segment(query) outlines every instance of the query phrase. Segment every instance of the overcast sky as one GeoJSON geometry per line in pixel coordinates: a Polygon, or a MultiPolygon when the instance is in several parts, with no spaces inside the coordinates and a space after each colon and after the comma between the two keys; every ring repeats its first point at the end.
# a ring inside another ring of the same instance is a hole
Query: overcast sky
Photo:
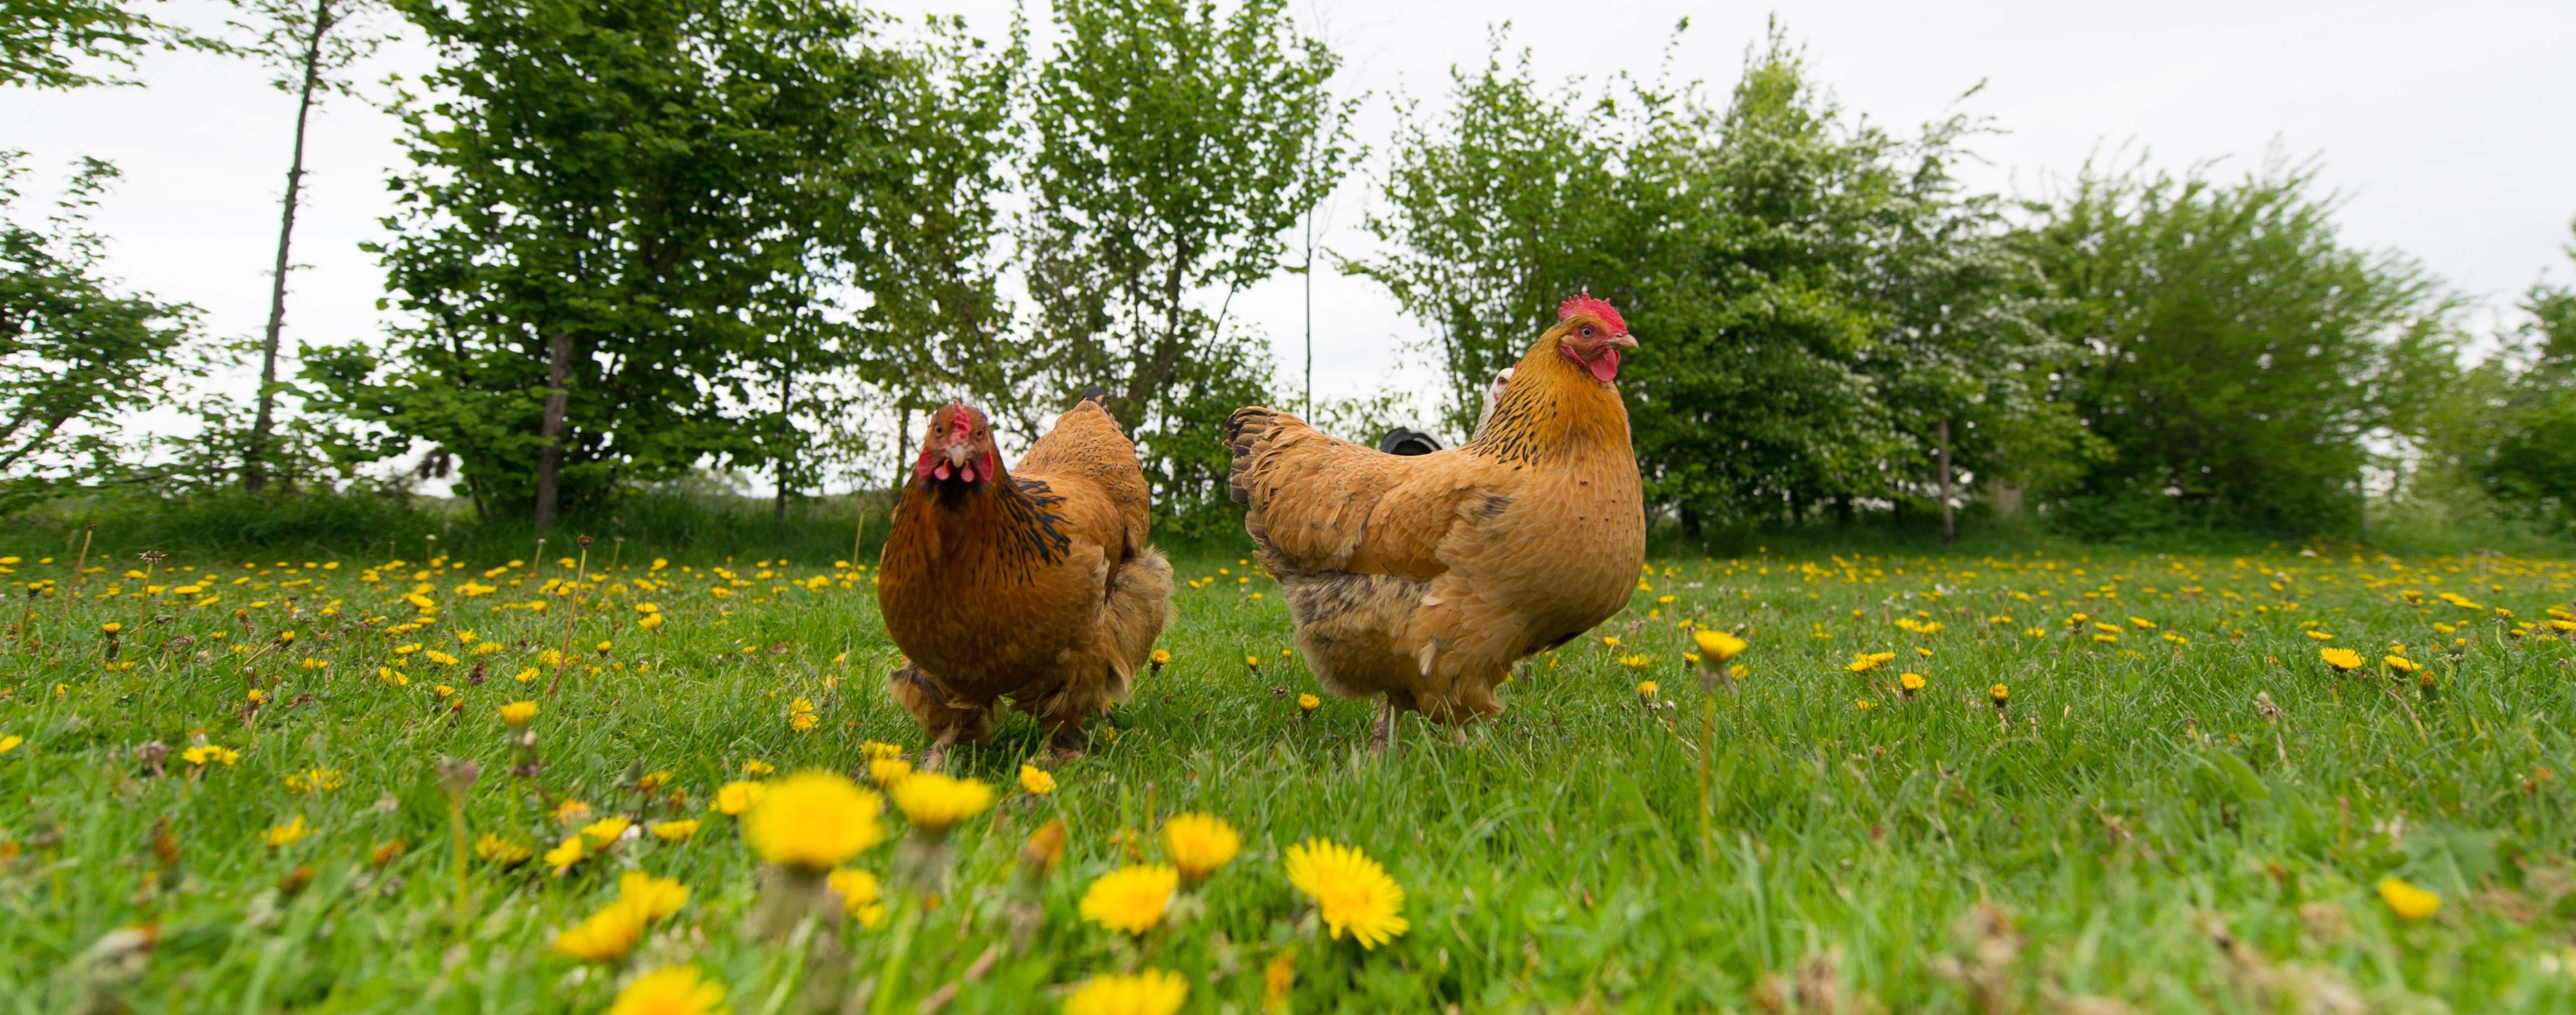
{"type": "MultiPolygon", "coordinates": [[[[2350,197],[2341,219],[2349,243],[2404,252],[2496,310],[2538,279],[2570,280],[2565,246],[2576,210],[2576,76],[2567,70],[2576,3],[1952,3],[1888,2],[1747,4],[1291,0],[1348,60],[1340,90],[1369,95],[1357,132],[1383,155],[1396,95],[1442,102],[1451,66],[1481,67],[1492,26],[1508,21],[1544,79],[1655,73],[1677,21],[1689,17],[1672,72],[1724,89],[1776,13],[1847,110],[1902,129],[1958,110],[1990,118],[2004,132],[1976,144],[1988,164],[1970,177],[1988,188],[2031,193],[2096,154],[2131,144],[2171,168],[2215,158],[2228,173],[2256,169],[2269,146],[2324,158],[2323,181],[2350,197]]],[[[294,105],[256,65],[183,53],[151,53],[139,67],[146,87],[56,93],[0,90],[0,146],[28,150],[44,194],[75,155],[109,158],[128,174],[95,218],[112,240],[111,267],[132,287],[203,307],[214,335],[251,336],[262,326],[294,105]]],[[[287,345],[376,336],[383,277],[359,246],[391,207],[381,181],[402,162],[392,118],[345,98],[324,110],[312,132],[308,201],[298,228],[287,345]]],[[[1419,365],[1406,371],[1404,344],[1423,335],[1373,283],[1324,275],[1315,282],[1316,388],[1327,397],[1431,379],[1419,365]]],[[[1305,321],[1299,282],[1288,277],[1237,298],[1232,312],[1272,337],[1287,388],[1297,386],[1305,321]]],[[[1336,195],[1321,245],[1347,254],[1368,252],[1357,225],[1372,195],[1365,173],[1336,195]]],[[[1008,3],[886,4],[890,10],[962,13],[988,38],[1007,32],[1008,3]]],[[[367,76],[424,69],[426,49],[408,44],[386,50],[367,76]]],[[[174,0],[162,9],[188,24],[219,24],[222,8],[205,0],[174,0]]]]}

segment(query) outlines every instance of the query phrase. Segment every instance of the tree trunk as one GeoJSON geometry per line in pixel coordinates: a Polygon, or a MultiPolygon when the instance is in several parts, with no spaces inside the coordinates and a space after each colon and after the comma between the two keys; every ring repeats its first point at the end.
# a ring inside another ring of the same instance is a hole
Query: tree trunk
{"type": "Polygon", "coordinates": [[[332,26],[330,0],[315,0],[311,32],[303,62],[303,76],[273,273],[271,305],[262,344],[262,365],[258,404],[250,436],[244,451],[243,488],[254,493],[264,487],[270,464],[269,446],[273,429],[278,362],[290,265],[290,243],[299,201],[307,127],[318,80],[321,42],[332,26]]]}
{"type": "Polygon", "coordinates": [[[1949,421],[1945,419],[1937,423],[1938,457],[1938,482],[1941,505],[1941,541],[1946,546],[1953,542],[1955,535],[1953,503],[1953,476],[1949,421]]]}
{"type": "Polygon", "coordinates": [[[910,411],[907,406],[899,409],[898,426],[892,443],[895,455],[894,460],[892,498],[899,502],[905,485],[905,467],[907,458],[912,449],[908,442],[910,411]]]}
{"type": "Polygon", "coordinates": [[[792,388],[792,362],[781,378],[781,416],[777,430],[780,451],[774,466],[776,490],[773,508],[773,527],[783,524],[788,495],[788,462],[786,458],[786,438],[791,428],[787,418],[792,388]]]}
{"type": "Polygon", "coordinates": [[[548,391],[541,420],[541,441],[535,511],[536,528],[541,532],[550,530],[557,513],[564,448],[568,394],[567,382],[572,349],[572,338],[568,331],[558,329],[551,338],[547,381],[548,391]]]}
{"type": "Polygon", "coordinates": [[[1304,305],[1304,388],[1301,415],[1311,423],[1314,419],[1312,406],[1313,352],[1312,286],[1314,214],[1315,205],[1311,200],[1306,210],[1305,233],[1306,262],[1303,271],[1304,305]]]}

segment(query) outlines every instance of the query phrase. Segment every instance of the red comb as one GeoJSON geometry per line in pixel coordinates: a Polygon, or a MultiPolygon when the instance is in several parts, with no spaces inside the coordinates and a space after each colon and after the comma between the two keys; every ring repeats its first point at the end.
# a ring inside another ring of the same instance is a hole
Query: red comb
{"type": "Polygon", "coordinates": [[[1627,330],[1624,321],[1617,310],[1606,301],[1591,297],[1587,291],[1565,301],[1559,307],[1559,320],[1564,320],[1578,313],[1590,313],[1602,319],[1614,334],[1625,334],[1627,330]]]}

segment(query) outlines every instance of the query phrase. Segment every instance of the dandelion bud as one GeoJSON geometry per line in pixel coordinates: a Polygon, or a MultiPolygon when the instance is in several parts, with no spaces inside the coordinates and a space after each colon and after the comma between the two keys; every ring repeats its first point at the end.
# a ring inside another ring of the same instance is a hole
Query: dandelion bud
{"type": "Polygon", "coordinates": [[[2009,691],[2007,685],[1999,683],[1992,686],[1989,690],[1990,701],[1999,711],[2007,707],[2009,699],[2009,691]]]}
{"type": "Polygon", "coordinates": [[[480,773],[479,765],[471,759],[449,759],[441,763],[438,768],[439,775],[443,788],[452,795],[462,795],[479,781],[480,773]]]}
{"type": "Polygon", "coordinates": [[[1024,868],[1033,868],[1040,876],[1051,870],[1060,858],[1068,837],[1068,827],[1062,819],[1058,818],[1047,823],[1030,836],[1019,852],[1020,861],[1024,868]]]}

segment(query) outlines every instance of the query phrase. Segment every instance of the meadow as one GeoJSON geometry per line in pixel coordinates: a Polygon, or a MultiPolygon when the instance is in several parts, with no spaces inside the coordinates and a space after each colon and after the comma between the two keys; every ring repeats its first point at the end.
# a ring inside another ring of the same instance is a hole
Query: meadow
{"type": "Polygon", "coordinates": [[[462,560],[236,555],[8,557],[0,681],[0,988],[8,1011],[603,1011],[649,972],[686,966],[702,986],[663,992],[672,1012],[1164,1011],[1151,997],[1075,993],[1097,975],[1171,971],[1185,1011],[2566,1011],[2576,1006],[2576,822],[2570,822],[2576,573],[2567,560],[2408,556],[2319,544],[2234,558],[2033,545],[1998,554],[1653,558],[1625,614],[1517,671],[1503,717],[1460,736],[1413,718],[1383,754],[1368,749],[1371,704],[1325,696],[1294,655],[1279,589],[1237,554],[1185,556],[1163,663],[1095,730],[1089,755],[1029,773],[1042,737],[1017,715],[948,768],[993,788],[995,801],[942,833],[895,807],[827,891],[756,856],[740,805],[809,769],[895,784],[920,735],[883,686],[898,657],[877,619],[868,567],[837,560],[639,560],[606,542],[570,556],[462,560]],[[1282,867],[1292,848],[1319,838],[1361,850],[1401,889],[1402,929],[1367,944],[1335,927],[1282,867]],[[1084,913],[1094,887],[1134,888],[1120,870],[1175,859],[1167,828],[1194,812],[1239,830],[1241,851],[1165,904],[1084,913]],[[1741,676],[1705,687],[1689,655],[1696,627],[1742,636],[1741,676]],[[594,920],[640,890],[661,900],[632,941],[600,940],[594,920]]]}

